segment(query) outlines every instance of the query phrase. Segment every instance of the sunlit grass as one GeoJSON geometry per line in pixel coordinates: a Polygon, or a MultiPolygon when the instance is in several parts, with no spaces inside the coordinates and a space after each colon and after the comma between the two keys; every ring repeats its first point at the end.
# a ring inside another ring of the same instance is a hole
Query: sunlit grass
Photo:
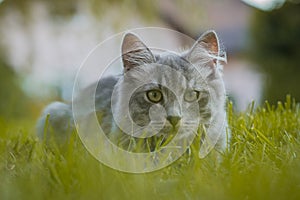
{"type": "Polygon", "coordinates": [[[144,174],[131,174],[115,171],[101,164],[87,152],[75,133],[66,144],[59,146],[54,143],[48,144],[38,140],[28,125],[22,131],[17,124],[0,121],[0,199],[300,199],[300,106],[288,96],[286,102],[273,106],[266,103],[262,107],[255,109],[254,104],[250,105],[248,110],[239,114],[233,112],[232,105],[228,104],[229,123],[232,131],[232,136],[230,148],[224,155],[220,155],[216,152],[212,152],[204,159],[199,159],[197,151],[198,145],[192,145],[191,154],[187,154],[170,166],[155,172],[144,174]]]}

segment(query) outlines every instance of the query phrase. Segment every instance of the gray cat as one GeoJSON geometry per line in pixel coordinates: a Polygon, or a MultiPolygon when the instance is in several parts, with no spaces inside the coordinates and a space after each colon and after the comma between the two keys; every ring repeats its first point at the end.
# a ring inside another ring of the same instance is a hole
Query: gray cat
{"type": "MultiPolygon", "coordinates": [[[[225,61],[216,32],[208,31],[201,36],[189,50],[181,53],[166,52],[158,54],[154,54],[135,34],[128,33],[124,36],[122,46],[122,57],[124,72],[122,76],[112,76],[101,79],[96,85],[95,102],[95,110],[101,127],[113,143],[127,150],[132,141],[141,144],[142,148],[153,151],[158,147],[168,143],[180,129],[182,134],[190,132],[182,127],[193,127],[189,124],[196,123],[197,127],[203,127],[192,131],[192,134],[202,134],[200,156],[204,156],[213,147],[222,151],[226,148],[228,137],[225,104],[226,95],[222,78],[222,67],[221,62],[225,61]],[[128,134],[128,130],[133,127],[132,132],[128,134]],[[145,129],[151,125],[152,129],[145,129]]],[[[42,138],[51,131],[55,137],[67,139],[70,132],[74,129],[74,125],[71,105],[59,102],[55,102],[46,107],[37,125],[38,136],[42,138]]],[[[81,101],[91,93],[89,86],[73,101],[81,101]]],[[[94,111],[85,111],[87,115],[94,111]]],[[[132,147],[129,151],[137,151],[132,147]]]]}

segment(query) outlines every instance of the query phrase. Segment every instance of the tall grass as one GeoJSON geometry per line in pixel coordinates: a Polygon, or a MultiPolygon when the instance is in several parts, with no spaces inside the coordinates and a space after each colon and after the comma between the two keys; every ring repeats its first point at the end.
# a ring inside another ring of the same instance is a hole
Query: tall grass
{"type": "Polygon", "coordinates": [[[266,102],[264,106],[254,109],[254,103],[250,105],[248,110],[242,113],[233,113],[232,103],[228,104],[229,123],[232,131],[232,136],[229,150],[221,155],[217,152],[212,152],[204,159],[199,159],[196,144],[191,147],[191,154],[186,154],[170,166],[158,171],[144,174],[132,174],[116,171],[103,165],[93,158],[86,150],[75,133],[65,145],[58,145],[53,142],[49,144],[38,140],[32,131],[16,129],[17,123],[6,124],[0,120],[0,199],[300,199],[300,106],[288,96],[285,102],[274,106],[266,102]]]}

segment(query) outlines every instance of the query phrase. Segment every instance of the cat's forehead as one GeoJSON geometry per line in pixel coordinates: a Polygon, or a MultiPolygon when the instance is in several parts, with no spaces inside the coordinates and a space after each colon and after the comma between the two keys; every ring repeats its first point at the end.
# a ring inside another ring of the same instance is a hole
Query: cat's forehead
{"type": "Polygon", "coordinates": [[[183,71],[185,71],[192,67],[191,66],[191,65],[185,58],[178,54],[171,52],[166,52],[156,56],[157,62],[158,63],[164,65],[166,65],[176,70],[183,71]]]}
{"type": "Polygon", "coordinates": [[[127,72],[125,78],[128,82],[132,83],[136,83],[147,82],[157,83],[168,87],[173,86],[175,90],[185,89],[192,88],[200,90],[207,87],[206,76],[203,72],[204,68],[194,65],[187,60],[183,55],[171,52],[166,52],[155,55],[155,62],[146,64],[139,66],[135,67],[127,72]]]}
{"type": "Polygon", "coordinates": [[[202,70],[204,69],[199,70],[199,66],[197,66],[197,67],[184,58],[184,56],[171,52],[168,52],[161,54],[156,57],[158,65],[159,64],[165,65],[169,67],[170,67],[175,70],[180,72],[185,78],[187,80],[194,83],[195,84],[197,84],[197,82],[200,82],[205,79],[205,74],[200,72],[204,71],[202,70]]]}

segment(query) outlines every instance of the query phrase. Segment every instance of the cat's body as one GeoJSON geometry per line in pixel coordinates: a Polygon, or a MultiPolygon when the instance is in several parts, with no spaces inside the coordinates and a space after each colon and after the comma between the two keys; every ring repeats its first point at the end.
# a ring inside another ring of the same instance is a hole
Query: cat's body
{"type": "MultiPolygon", "coordinates": [[[[157,119],[156,121],[161,127],[156,135],[165,138],[170,134],[177,131],[181,127],[188,126],[189,122],[196,121],[198,126],[203,125],[208,128],[207,137],[209,141],[217,145],[216,147],[221,150],[225,149],[228,136],[226,133],[227,121],[226,123],[225,102],[226,95],[225,93],[220,66],[220,54],[219,43],[216,34],[212,31],[206,33],[198,39],[194,46],[190,50],[180,54],[168,52],[158,55],[154,55],[138,37],[130,33],[125,36],[122,45],[122,56],[124,67],[124,74],[120,76],[114,76],[103,78],[97,83],[97,87],[95,95],[95,111],[98,116],[100,124],[104,131],[112,138],[122,138],[123,143],[128,142],[133,135],[123,133],[127,127],[121,127],[121,122],[124,118],[127,125],[133,126],[126,121],[128,117],[139,128],[147,127],[151,122],[151,111],[157,119]],[[130,92],[130,98],[126,100],[126,97],[130,92]],[[131,94],[130,87],[135,87],[131,94]],[[158,109],[163,108],[164,112],[158,109]],[[111,106],[116,106],[112,109],[111,110],[111,106]]],[[[72,109],[70,105],[57,102],[51,104],[44,110],[43,114],[38,123],[38,134],[42,137],[45,132],[45,123],[48,118],[48,125],[58,137],[62,134],[75,127],[73,122],[72,109]]],[[[73,101],[79,101],[90,93],[90,89],[86,88],[79,97],[73,101]]],[[[94,111],[87,111],[88,114],[94,111]]]]}

